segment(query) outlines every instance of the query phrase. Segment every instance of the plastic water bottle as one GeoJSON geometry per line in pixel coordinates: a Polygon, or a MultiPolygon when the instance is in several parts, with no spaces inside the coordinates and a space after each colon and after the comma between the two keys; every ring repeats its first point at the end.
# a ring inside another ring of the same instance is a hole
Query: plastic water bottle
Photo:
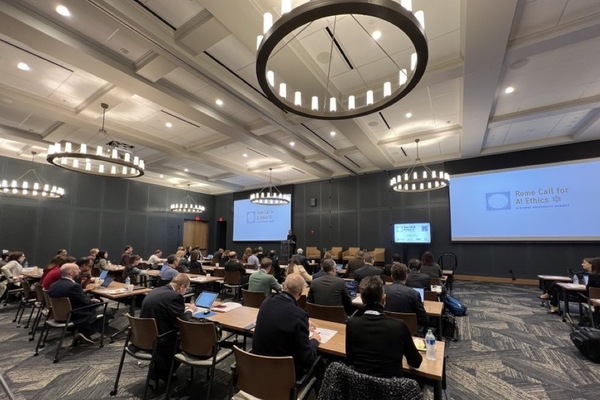
{"type": "Polygon", "coordinates": [[[574,284],[579,284],[579,279],[577,274],[574,274],[572,279],[574,284]]]}
{"type": "Polygon", "coordinates": [[[426,356],[428,360],[435,360],[436,358],[436,340],[434,335],[433,334],[431,329],[429,329],[425,337],[426,347],[426,356]]]}
{"type": "Polygon", "coordinates": [[[127,276],[125,280],[125,285],[126,283],[127,287],[129,287],[131,280],[129,276],[127,276]]]}

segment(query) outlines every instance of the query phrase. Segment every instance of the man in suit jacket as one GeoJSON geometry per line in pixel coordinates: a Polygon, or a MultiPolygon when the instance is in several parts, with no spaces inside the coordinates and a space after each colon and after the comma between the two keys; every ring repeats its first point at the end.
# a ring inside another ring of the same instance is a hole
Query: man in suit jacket
{"type": "Polygon", "coordinates": [[[243,286],[248,282],[248,277],[246,274],[246,269],[242,263],[237,259],[237,253],[234,251],[230,251],[228,255],[229,259],[224,265],[225,271],[234,272],[238,272],[240,275],[240,281],[243,286]]]}
{"type": "Polygon", "coordinates": [[[362,301],[365,306],[360,315],[349,319],[346,328],[346,349],[347,359],[356,371],[377,377],[387,378],[396,377],[402,377],[402,361],[404,355],[411,367],[418,368],[422,362],[422,358],[415,346],[408,328],[404,321],[386,316],[384,312],[385,295],[383,289],[384,284],[379,276],[369,276],[362,280],[359,288],[362,301]]]}
{"type": "Polygon", "coordinates": [[[48,294],[50,298],[69,298],[73,312],[70,320],[75,324],[78,331],[75,338],[83,343],[94,344],[94,340],[91,337],[98,329],[101,322],[97,317],[96,307],[89,307],[84,309],[78,310],[83,307],[88,306],[94,303],[100,303],[100,299],[92,299],[86,296],[80,284],[76,283],[75,279],[79,276],[80,270],[76,263],[65,263],[60,268],[60,272],[61,278],[50,286],[48,294]]]}
{"type": "Polygon", "coordinates": [[[373,266],[374,258],[371,254],[366,254],[363,259],[364,261],[364,266],[358,269],[354,273],[355,279],[359,284],[362,279],[368,276],[379,276],[383,275],[383,271],[381,268],[373,266]]]}
{"type": "Polygon", "coordinates": [[[330,259],[323,261],[323,269],[324,275],[312,281],[307,298],[308,302],[320,305],[331,306],[343,306],[347,315],[352,315],[354,308],[344,280],[336,276],[336,270],[334,261],[330,259]]]}
{"type": "Polygon", "coordinates": [[[362,251],[358,251],[355,255],[355,257],[354,258],[349,260],[346,266],[346,276],[349,278],[354,278],[354,272],[365,265],[363,258],[364,254],[362,251]]]}
{"type": "MultiPolygon", "coordinates": [[[[151,373],[151,377],[156,380],[160,378],[167,380],[169,369],[174,355],[175,345],[177,338],[176,331],[178,330],[177,317],[186,320],[190,320],[193,313],[196,309],[195,305],[190,303],[186,304],[184,302],[183,296],[186,292],[190,284],[190,278],[185,274],[177,274],[167,285],[156,288],[147,294],[142,303],[140,314],[140,318],[154,318],[160,335],[170,332],[173,332],[160,339],[157,345],[154,362],[154,369],[151,373]]],[[[174,365],[174,370],[180,365],[176,361],[174,365]]]]}
{"type": "Polygon", "coordinates": [[[420,268],[421,264],[419,259],[411,259],[408,266],[410,269],[406,282],[406,286],[416,288],[422,288],[430,291],[430,279],[429,275],[420,272],[420,268]]]}
{"type": "Polygon", "coordinates": [[[281,292],[281,285],[279,284],[274,276],[269,274],[272,264],[271,258],[266,257],[261,260],[261,269],[258,271],[251,274],[249,280],[249,286],[247,290],[257,292],[263,292],[267,297],[271,292],[271,290],[275,290],[277,292],[281,292]]]}
{"type": "Polygon", "coordinates": [[[386,297],[385,310],[388,311],[406,313],[415,313],[417,317],[417,322],[420,330],[424,330],[427,326],[428,322],[428,318],[419,294],[413,289],[405,285],[407,277],[408,268],[404,264],[396,263],[392,265],[392,277],[394,281],[391,285],[385,285],[385,290],[386,297]]]}
{"type": "Polygon", "coordinates": [[[384,266],[384,275],[389,276],[391,276],[391,267],[393,263],[398,262],[396,263],[401,263],[402,261],[401,255],[397,253],[393,253],[391,257],[391,263],[384,266]]]}
{"type": "Polygon", "coordinates": [[[309,328],[308,314],[296,304],[301,295],[305,284],[304,278],[298,274],[290,274],[286,279],[281,293],[267,297],[260,307],[257,317],[255,332],[252,343],[252,352],[259,355],[272,356],[293,356],[297,380],[304,375],[306,370],[310,368],[317,358],[317,347],[321,340],[320,335],[313,329],[309,328]]]}

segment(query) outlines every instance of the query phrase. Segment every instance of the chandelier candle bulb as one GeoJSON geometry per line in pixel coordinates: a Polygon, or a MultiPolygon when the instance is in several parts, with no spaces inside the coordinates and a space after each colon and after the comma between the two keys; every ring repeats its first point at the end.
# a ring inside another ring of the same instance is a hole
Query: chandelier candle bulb
{"type": "Polygon", "coordinates": [[[401,69],[399,72],[399,84],[400,86],[404,85],[407,81],[408,79],[407,74],[407,70],[405,69],[401,69]]]}
{"type": "Polygon", "coordinates": [[[111,169],[111,174],[114,174],[112,175],[116,174],[116,166],[112,166],[111,169]]]}
{"type": "Polygon", "coordinates": [[[384,97],[388,97],[391,96],[391,82],[384,82],[383,89],[383,95],[384,97]]]}
{"type": "Polygon", "coordinates": [[[314,111],[318,110],[318,98],[317,96],[313,96],[311,100],[311,109],[314,111]]]}
{"type": "Polygon", "coordinates": [[[124,161],[129,162],[130,162],[130,153],[125,153],[124,156],[124,161]]]}
{"type": "Polygon", "coordinates": [[[372,90],[368,90],[366,93],[366,104],[368,105],[372,105],[374,101],[373,95],[373,91],[372,90]]]}
{"type": "Polygon", "coordinates": [[[273,24],[273,17],[271,13],[265,13],[263,16],[263,34],[267,33],[272,26],[273,24]]]}
{"type": "Polygon", "coordinates": [[[102,146],[97,146],[96,153],[97,156],[103,156],[103,150],[102,146]]]}
{"type": "Polygon", "coordinates": [[[81,144],[80,149],[80,153],[83,154],[87,154],[87,145],[85,144],[81,144]]]}
{"type": "Polygon", "coordinates": [[[350,95],[348,99],[348,106],[349,110],[354,110],[355,108],[355,97],[354,95],[350,95]]]}
{"type": "Polygon", "coordinates": [[[72,144],[70,142],[66,142],[65,145],[65,152],[69,153],[72,152],[72,144]]]}
{"type": "Polygon", "coordinates": [[[416,53],[412,53],[411,56],[411,72],[415,70],[417,63],[418,60],[417,55],[416,53]]]}
{"type": "Polygon", "coordinates": [[[256,47],[257,51],[260,47],[260,45],[262,41],[264,36],[262,35],[258,35],[257,38],[256,47]]]}
{"type": "Polygon", "coordinates": [[[284,98],[286,98],[287,94],[287,88],[286,83],[281,82],[279,86],[279,95],[284,98]]]}
{"type": "Polygon", "coordinates": [[[281,13],[282,15],[288,13],[292,10],[292,0],[282,0],[281,7],[281,13]]]}
{"type": "Polygon", "coordinates": [[[400,2],[401,6],[405,8],[407,11],[412,12],[412,0],[401,0],[400,2]]]}
{"type": "Polygon", "coordinates": [[[330,112],[335,112],[336,110],[336,99],[333,97],[331,97],[330,100],[330,108],[329,106],[330,112]]]}
{"type": "Polygon", "coordinates": [[[294,99],[294,103],[296,106],[300,106],[302,105],[302,101],[301,92],[296,90],[294,99]]]}

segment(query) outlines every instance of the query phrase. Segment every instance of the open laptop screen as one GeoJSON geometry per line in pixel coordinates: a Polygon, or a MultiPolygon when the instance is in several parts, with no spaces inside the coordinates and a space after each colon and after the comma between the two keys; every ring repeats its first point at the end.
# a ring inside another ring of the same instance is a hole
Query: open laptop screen
{"type": "Polygon", "coordinates": [[[218,293],[206,291],[203,291],[196,300],[195,305],[199,308],[209,310],[216,299],[218,295],[218,293]]]}
{"type": "Polygon", "coordinates": [[[99,278],[100,279],[106,279],[107,276],[109,271],[108,270],[104,270],[100,273],[99,278]]]}
{"type": "Polygon", "coordinates": [[[101,287],[107,288],[113,281],[114,279],[109,277],[105,277],[101,285],[101,287]]]}
{"type": "Polygon", "coordinates": [[[412,289],[418,292],[420,296],[421,302],[424,302],[424,289],[422,288],[414,288],[412,289]]]}

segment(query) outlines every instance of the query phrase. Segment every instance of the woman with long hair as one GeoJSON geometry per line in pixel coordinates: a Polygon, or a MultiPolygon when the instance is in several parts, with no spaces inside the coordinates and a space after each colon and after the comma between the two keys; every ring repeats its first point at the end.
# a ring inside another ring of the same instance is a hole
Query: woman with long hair
{"type": "Polygon", "coordinates": [[[435,261],[434,257],[432,253],[427,250],[423,255],[421,261],[421,268],[420,272],[428,275],[432,278],[442,278],[443,272],[441,268],[435,261]]]}
{"type": "Polygon", "coordinates": [[[290,261],[286,270],[286,276],[287,276],[291,274],[296,273],[302,276],[302,277],[305,281],[307,285],[312,281],[312,277],[305,269],[301,264],[299,259],[295,256],[290,260],[290,261]]]}

